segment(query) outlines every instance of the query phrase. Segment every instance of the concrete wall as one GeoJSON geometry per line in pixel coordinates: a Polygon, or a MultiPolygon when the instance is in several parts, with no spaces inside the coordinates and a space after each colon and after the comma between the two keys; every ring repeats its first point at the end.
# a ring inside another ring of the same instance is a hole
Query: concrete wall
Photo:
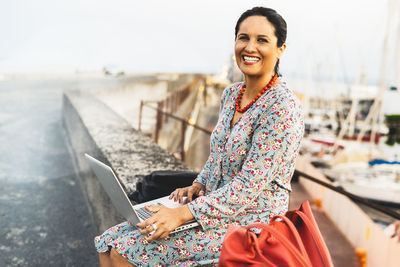
{"type": "Polygon", "coordinates": [[[97,158],[112,167],[128,195],[134,191],[136,183],[141,177],[155,170],[188,170],[183,164],[157,145],[149,138],[141,134],[130,126],[130,124],[93,95],[86,92],[75,90],[66,90],[63,97],[63,122],[67,134],[71,152],[78,177],[94,223],[100,233],[109,227],[123,221],[112,205],[108,197],[94,175],[85,159],[84,154],[87,153],[97,158]]]}

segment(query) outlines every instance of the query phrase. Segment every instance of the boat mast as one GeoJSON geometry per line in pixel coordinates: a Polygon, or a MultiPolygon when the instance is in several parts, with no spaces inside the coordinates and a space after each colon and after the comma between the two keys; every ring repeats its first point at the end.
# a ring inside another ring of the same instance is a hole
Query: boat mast
{"type": "Polygon", "coordinates": [[[370,123],[371,129],[371,137],[370,141],[373,142],[375,141],[376,130],[378,123],[382,123],[383,119],[383,107],[382,103],[384,92],[386,88],[387,69],[388,61],[389,40],[389,36],[394,16],[397,8],[395,6],[399,4],[397,0],[388,0],[388,13],[387,20],[386,31],[383,42],[383,51],[381,61],[379,81],[378,85],[379,87],[377,95],[375,99],[365,120],[365,123],[358,136],[357,142],[361,142],[362,139],[370,123]]]}
{"type": "MultiPolygon", "coordinates": [[[[395,47],[394,60],[395,58],[394,65],[394,86],[396,86],[397,90],[400,90],[400,19],[398,18],[397,32],[396,36],[397,35],[395,47]]],[[[400,12],[400,3],[398,8],[399,14],[400,12]]]]}

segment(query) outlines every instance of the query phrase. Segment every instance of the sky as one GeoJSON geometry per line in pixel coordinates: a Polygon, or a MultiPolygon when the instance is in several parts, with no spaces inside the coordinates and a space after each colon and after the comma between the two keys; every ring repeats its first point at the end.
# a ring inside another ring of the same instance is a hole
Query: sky
{"type": "Polygon", "coordinates": [[[387,0],[282,0],[278,1],[232,0],[205,0],[201,1],[185,0],[154,1],[120,0],[107,1],[103,0],[31,0],[0,0],[0,73],[69,73],[77,71],[99,71],[105,66],[116,66],[128,72],[137,73],[162,72],[193,72],[218,73],[226,62],[230,60],[233,51],[235,23],[241,13],[254,6],[264,6],[276,9],[285,19],[288,25],[287,49],[281,61],[281,73],[291,76],[303,77],[309,75],[330,78],[334,72],[341,79],[360,76],[363,71],[370,80],[378,78],[381,61],[383,39],[386,29],[387,0]]]}

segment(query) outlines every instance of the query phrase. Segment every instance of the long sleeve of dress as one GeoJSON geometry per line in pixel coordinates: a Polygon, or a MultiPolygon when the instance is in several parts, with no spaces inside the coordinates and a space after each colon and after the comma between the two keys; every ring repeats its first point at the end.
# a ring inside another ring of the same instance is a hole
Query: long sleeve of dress
{"type": "Polygon", "coordinates": [[[303,128],[302,115],[297,103],[291,99],[284,99],[284,101],[277,101],[264,112],[261,115],[254,129],[250,149],[241,153],[247,153],[240,170],[232,177],[230,182],[207,195],[203,197],[199,197],[188,205],[194,216],[204,229],[206,230],[224,223],[240,222],[240,217],[245,216],[248,211],[254,211],[262,213],[267,211],[262,197],[269,189],[274,181],[277,186],[285,186],[285,181],[289,181],[293,173],[300,142],[303,135],[303,128]]]}

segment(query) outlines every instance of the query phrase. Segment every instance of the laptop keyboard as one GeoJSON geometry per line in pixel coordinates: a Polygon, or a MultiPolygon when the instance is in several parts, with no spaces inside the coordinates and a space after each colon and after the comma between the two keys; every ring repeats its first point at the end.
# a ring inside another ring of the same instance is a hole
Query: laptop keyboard
{"type": "MultiPolygon", "coordinates": [[[[143,208],[135,209],[135,210],[137,213],[140,219],[145,220],[151,217],[151,216],[155,213],[147,211],[145,207],[141,207],[143,208]]],[[[149,205],[150,206],[163,206],[163,204],[159,203],[155,203],[157,204],[149,205]]]]}

